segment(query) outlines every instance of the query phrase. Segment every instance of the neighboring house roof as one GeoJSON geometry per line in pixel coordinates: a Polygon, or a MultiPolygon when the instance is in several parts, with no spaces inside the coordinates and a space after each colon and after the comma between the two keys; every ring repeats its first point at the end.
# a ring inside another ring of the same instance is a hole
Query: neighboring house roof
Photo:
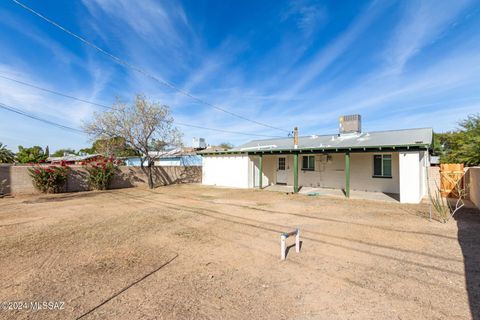
{"type": "Polygon", "coordinates": [[[159,159],[164,158],[168,158],[186,156],[192,156],[197,154],[197,153],[194,148],[176,148],[174,149],[162,151],[152,151],[148,152],[150,156],[159,159]]]}
{"type": "Polygon", "coordinates": [[[430,164],[440,164],[440,156],[431,156],[430,159],[430,164]]]}
{"type": "Polygon", "coordinates": [[[49,157],[48,156],[47,161],[54,162],[66,161],[69,162],[83,161],[100,156],[102,156],[99,154],[90,154],[86,155],[80,155],[82,156],[76,155],[68,155],[60,157],[49,157]]]}
{"type": "Polygon", "coordinates": [[[339,151],[351,150],[368,151],[375,149],[416,148],[426,149],[432,144],[433,132],[432,128],[422,128],[420,129],[411,129],[345,134],[303,136],[299,138],[297,150],[294,147],[293,137],[274,139],[254,140],[242,145],[226,151],[214,151],[216,152],[204,151],[198,153],[202,154],[216,154],[270,152],[290,152],[295,150],[304,151],[339,151]]]}
{"type": "Polygon", "coordinates": [[[210,146],[205,149],[200,151],[199,153],[203,153],[208,152],[206,153],[212,152],[223,151],[227,151],[231,149],[224,148],[217,146],[210,146]]]}

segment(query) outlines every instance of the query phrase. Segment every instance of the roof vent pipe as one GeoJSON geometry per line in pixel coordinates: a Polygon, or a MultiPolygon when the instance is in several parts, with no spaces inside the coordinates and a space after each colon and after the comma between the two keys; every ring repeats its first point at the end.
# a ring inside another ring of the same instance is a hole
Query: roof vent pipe
{"type": "Polygon", "coordinates": [[[298,149],[298,129],[296,126],[294,129],[294,149],[298,149]]]}

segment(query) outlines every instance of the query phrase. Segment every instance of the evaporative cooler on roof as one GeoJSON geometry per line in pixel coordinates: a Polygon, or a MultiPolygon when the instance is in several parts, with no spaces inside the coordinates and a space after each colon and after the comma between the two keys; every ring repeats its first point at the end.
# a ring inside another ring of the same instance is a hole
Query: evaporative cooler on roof
{"type": "Polygon", "coordinates": [[[339,119],[339,128],[340,134],[356,133],[360,133],[361,131],[361,117],[358,113],[354,115],[349,115],[341,116],[339,119]]]}

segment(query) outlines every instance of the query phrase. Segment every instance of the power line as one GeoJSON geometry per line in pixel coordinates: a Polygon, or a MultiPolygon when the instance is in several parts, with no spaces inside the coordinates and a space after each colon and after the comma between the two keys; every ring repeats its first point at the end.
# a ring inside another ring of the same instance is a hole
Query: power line
{"type": "MultiPolygon", "coordinates": [[[[26,117],[52,125],[60,128],[65,129],[79,133],[83,133],[82,130],[64,125],[42,118],[36,116],[14,107],[0,103],[0,108],[12,112],[22,115],[26,117]]],[[[206,130],[222,132],[226,133],[239,134],[251,136],[260,137],[278,138],[280,137],[247,133],[211,128],[178,122],[174,122],[178,125],[191,127],[206,130]]]]}
{"type": "MultiPolygon", "coordinates": [[[[57,95],[78,101],[111,110],[113,110],[116,108],[87,100],[76,97],[71,95],[48,89],[23,81],[5,76],[0,74],[0,78],[6,79],[27,86],[40,90],[53,94],[57,95]]],[[[174,121],[178,125],[196,128],[200,129],[220,132],[237,134],[249,136],[260,137],[277,138],[281,138],[278,136],[274,136],[257,134],[241,132],[232,131],[220,129],[211,128],[174,121]]]]}
{"type": "Polygon", "coordinates": [[[5,104],[0,102],[0,108],[4,109],[8,111],[16,113],[35,120],[51,125],[77,133],[83,133],[83,131],[76,128],[71,127],[54,122],[43,118],[41,118],[16,108],[5,104]]]}
{"type": "Polygon", "coordinates": [[[284,138],[282,137],[277,136],[259,135],[261,134],[246,133],[242,132],[225,130],[221,129],[210,128],[201,126],[183,123],[175,121],[174,121],[177,125],[186,126],[200,129],[207,130],[216,131],[220,132],[236,134],[252,136],[260,137],[279,138],[284,138]]]}
{"type": "Polygon", "coordinates": [[[167,87],[184,95],[201,104],[203,104],[243,120],[251,122],[261,126],[267,127],[269,128],[286,132],[291,132],[288,130],[266,124],[246,117],[220,107],[198,97],[193,95],[187,91],[178,87],[172,83],[157,77],[141,68],[131,64],[127,61],[122,59],[103,49],[91,42],[69,30],[17,0],[11,0],[11,1],[37,16],[45,21],[61,30],[80,41],[107,56],[119,64],[131,69],[136,72],[141,74],[167,87]]]}
{"type": "Polygon", "coordinates": [[[86,103],[98,106],[104,108],[111,108],[111,107],[90,101],[89,101],[69,95],[55,91],[37,86],[33,84],[29,83],[16,79],[11,78],[0,74],[0,78],[6,79],[26,86],[33,87],[33,88],[57,95],[75,100],[86,103]]]}
{"type": "MultiPolygon", "coordinates": [[[[78,133],[83,133],[83,131],[79,129],[60,124],[43,118],[38,117],[14,107],[10,106],[0,102],[0,108],[12,112],[16,113],[35,120],[64,129],[78,133]]],[[[200,126],[177,122],[174,122],[178,125],[192,127],[201,129],[206,130],[216,131],[228,133],[239,134],[262,137],[279,138],[275,136],[269,136],[239,132],[232,131],[219,129],[211,128],[200,126]]]]}

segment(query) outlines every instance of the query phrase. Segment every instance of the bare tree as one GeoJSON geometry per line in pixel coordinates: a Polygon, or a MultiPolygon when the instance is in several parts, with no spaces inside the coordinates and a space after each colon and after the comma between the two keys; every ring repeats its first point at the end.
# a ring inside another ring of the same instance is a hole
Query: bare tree
{"type": "Polygon", "coordinates": [[[84,130],[93,140],[100,139],[111,139],[117,137],[122,137],[130,146],[141,154],[141,164],[142,170],[148,175],[148,187],[153,189],[154,185],[152,167],[156,158],[158,157],[158,153],[149,153],[149,147],[153,141],[162,141],[167,145],[177,145],[181,144],[181,134],[179,130],[173,126],[173,117],[171,116],[169,107],[155,102],[148,101],[144,95],[137,95],[132,106],[129,106],[125,103],[119,101],[113,106],[111,111],[107,111],[102,113],[95,113],[91,121],[84,124],[84,130]],[[147,165],[145,169],[145,162],[147,165]]]}

